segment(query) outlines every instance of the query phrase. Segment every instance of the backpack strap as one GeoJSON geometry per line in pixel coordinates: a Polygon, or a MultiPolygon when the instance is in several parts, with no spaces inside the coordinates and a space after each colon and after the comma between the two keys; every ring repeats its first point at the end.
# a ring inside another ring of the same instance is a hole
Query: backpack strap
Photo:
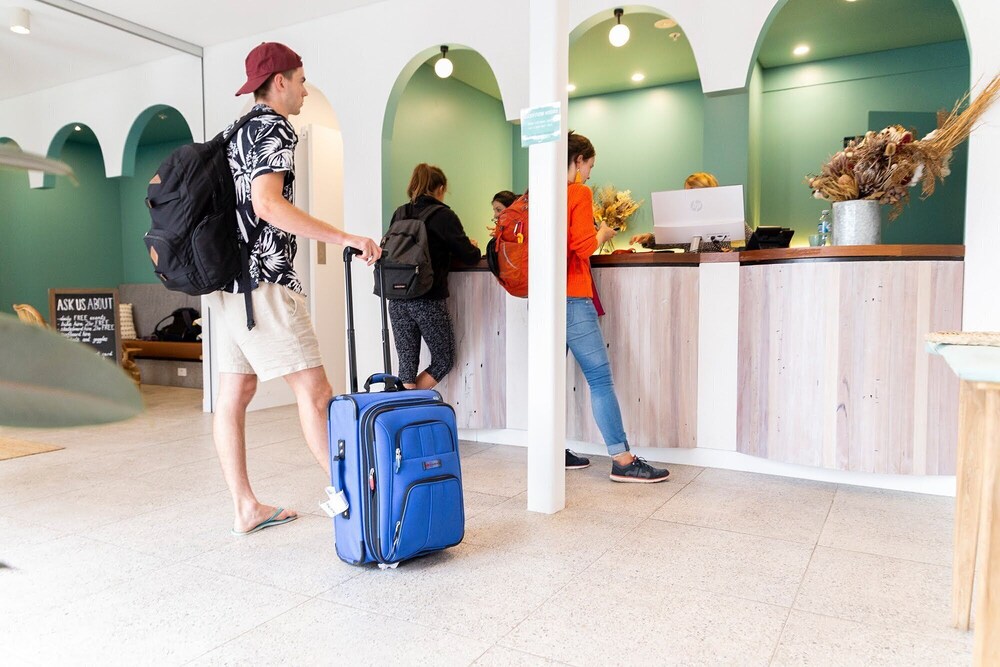
{"type": "Polygon", "coordinates": [[[240,243],[241,257],[241,269],[240,284],[244,297],[248,331],[251,331],[255,326],[255,322],[253,310],[249,273],[249,247],[248,243],[240,243]]]}
{"type": "Polygon", "coordinates": [[[154,334],[159,330],[161,326],[165,321],[174,317],[176,311],[164,317],[154,326],[153,331],[154,334]]]}
{"type": "Polygon", "coordinates": [[[255,109],[246,114],[235,123],[229,133],[223,135],[223,143],[227,143],[231,141],[240,129],[250,121],[256,118],[266,115],[281,116],[277,112],[260,109],[255,109]]]}
{"type": "MultiPolygon", "coordinates": [[[[248,331],[255,327],[249,273],[249,259],[250,247],[256,242],[260,235],[256,235],[250,238],[248,234],[247,243],[240,241],[241,259],[241,268],[240,287],[244,295],[248,331]]],[[[251,120],[266,115],[281,116],[275,112],[261,109],[257,109],[249,112],[233,125],[229,133],[223,135],[223,143],[227,144],[235,137],[239,130],[251,120]]]]}
{"type": "Polygon", "coordinates": [[[438,211],[446,206],[443,204],[433,204],[424,208],[423,212],[419,215],[413,217],[420,220],[426,224],[430,218],[438,211]]]}

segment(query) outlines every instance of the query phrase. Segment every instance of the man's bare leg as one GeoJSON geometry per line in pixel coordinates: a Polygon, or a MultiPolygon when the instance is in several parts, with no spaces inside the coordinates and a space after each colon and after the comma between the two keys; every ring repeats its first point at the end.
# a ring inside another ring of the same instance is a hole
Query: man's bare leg
{"type": "MultiPolygon", "coordinates": [[[[233,531],[244,532],[273,516],[277,507],[260,504],[253,492],[248,478],[246,456],[246,409],[255,393],[257,385],[257,375],[221,373],[219,393],[213,423],[213,437],[225,479],[233,499],[235,516],[233,531]]],[[[296,515],[295,511],[285,510],[275,519],[281,519],[296,515]]]]}
{"type": "Polygon", "coordinates": [[[332,389],[327,379],[324,368],[321,366],[292,373],[284,377],[296,396],[302,430],[308,446],[314,457],[324,470],[328,480],[330,476],[328,429],[328,408],[332,395],[332,389]]]}

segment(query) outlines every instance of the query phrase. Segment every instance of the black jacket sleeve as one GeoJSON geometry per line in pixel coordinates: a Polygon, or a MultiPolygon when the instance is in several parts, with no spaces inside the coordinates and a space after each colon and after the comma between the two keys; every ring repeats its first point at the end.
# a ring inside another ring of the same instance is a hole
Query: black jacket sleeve
{"type": "Polygon", "coordinates": [[[480,250],[473,245],[465,232],[458,216],[449,208],[441,208],[433,214],[430,221],[434,228],[434,232],[455,257],[466,264],[475,264],[480,260],[481,256],[480,250]]]}

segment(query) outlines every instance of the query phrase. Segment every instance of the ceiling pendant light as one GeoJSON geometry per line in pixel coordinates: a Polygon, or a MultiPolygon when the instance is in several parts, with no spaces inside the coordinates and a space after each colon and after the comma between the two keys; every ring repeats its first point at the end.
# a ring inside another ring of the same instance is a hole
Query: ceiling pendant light
{"type": "Polygon", "coordinates": [[[434,70],[438,77],[443,78],[449,77],[453,71],[453,63],[447,58],[448,46],[442,44],[441,49],[441,58],[434,64],[434,70]]]}
{"type": "Polygon", "coordinates": [[[16,7],[9,10],[9,29],[16,34],[26,35],[30,34],[30,15],[27,9],[16,7]]]}
{"type": "Polygon", "coordinates": [[[609,40],[613,47],[620,47],[627,43],[630,36],[630,32],[629,28],[621,23],[621,19],[623,12],[623,8],[617,8],[613,11],[618,23],[609,31],[609,40]]]}

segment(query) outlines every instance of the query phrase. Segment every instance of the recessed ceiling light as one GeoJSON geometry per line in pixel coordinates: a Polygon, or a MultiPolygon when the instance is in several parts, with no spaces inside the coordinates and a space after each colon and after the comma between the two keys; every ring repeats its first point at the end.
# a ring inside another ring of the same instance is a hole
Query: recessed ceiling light
{"type": "Polygon", "coordinates": [[[856,0],[846,0],[844,1],[852,3],[858,1],[856,0]]]}
{"type": "Polygon", "coordinates": [[[158,119],[162,121],[167,119],[168,117],[166,113],[161,112],[157,114],[158,119]]]}
{"type": "Polygon", "coordinates": [[[82,131],[82,129],[80,125],[75,125],[74,127],[74,131],[78,132],[82,131]]]}
{"type": "Polygon", "coordinates": [[[570,82],[567,86],[567,92],[574,92],[576,89],[576,85],[570,82]]]}
{"type": "Polygon", "coordinates": [[[30,16],[29,11],[23,8],[16,7],[9,9],[9,29],[16,34],[26,35],[30,34],[30,16]]]}
{"type": "Polygon", "coordinates": [[[794,56],[802,56],[808,54],[810,51],[810,47],[805,44],[802,44],[795,46],[792,52],[794,56]]]}
{"type": "Polygon", "coordinates": [[[640,72],[636,72],[631,76],[631,80],[634,82],[640,82],[644,80],[645,79],[645,75],[644,74],[640,72]]]}
{"type": "Polygon", "coordinates": [[[678,25],[677,21],[671,18],[663,18],[658,20],[654,23],[654,27],[658,29],[667,29],[672,28],[678,25]]]}

